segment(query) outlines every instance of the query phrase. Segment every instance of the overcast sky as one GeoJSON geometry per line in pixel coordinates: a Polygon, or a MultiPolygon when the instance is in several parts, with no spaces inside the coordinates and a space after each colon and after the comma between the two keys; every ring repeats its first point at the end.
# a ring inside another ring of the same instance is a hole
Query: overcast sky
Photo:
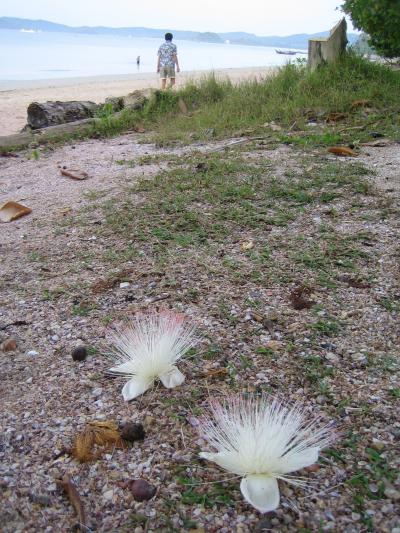
{"type": "MultiPolygon", "coordinates": [[[[42,19],[74,26],[87,25],[92,26],[101,25],[117,27],[129,27],[142,26],[146,27],[215,32],[244,31],[261,35],[287,35],[297,33],[314,33],[330,29],[343,15],[338,8],[344,0],[187,0],[33,0],[12,0],[5,5],[5,0],[1,0],[0,16],[8,16],[35,19],[42,19]]],[[[353,29],[349,23],[349,30],[353,29]]]]}

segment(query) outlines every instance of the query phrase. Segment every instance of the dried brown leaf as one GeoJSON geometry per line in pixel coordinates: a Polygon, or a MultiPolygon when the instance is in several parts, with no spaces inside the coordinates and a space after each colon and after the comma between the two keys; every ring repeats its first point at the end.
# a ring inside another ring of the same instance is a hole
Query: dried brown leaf
{"type": "Polygon", "coordinates": [[[357,157],[358,154],[350,148],[338,146],[333,146],[335,147],[330,147],[328,148],[328,152],[332,153],[339,156],[352,157],[357,157]]]}
{"type": "Polygon", "coordinates": [[[84,171],[82,171],[78,169],[73,169],[69,170],[61,169],[60,171],[62,175],[63,175],[72,179],[77,180],[85,180],[90,176],[84,171]]]}
{"type": "Polygon", "coordinates": [[[331,122],[336,122],[342,120],[343,120],[347,117],[346,113],[338,112],[332,112],[328,114],[326,118],[326,122],[330,123],[331,122]]]}
{"type": "Polygon", "coordinates": [[[178,101],[178,105],[181,112],[181,113],[186,114],[187,114],[188,110],[188,108],[184,100],[180,98],[178,101]]]}
{"type": "Polygon", "coordinates": [[[79,523],[79,527],[81,531],[86,531],[89,529],[87,523],[86,512],[85,514],[84,506],[79,494],[75,485],[72,481],[69,476],[65,475],[59,483],[67,494],[70,501],[75,510],[78,517],[79,523]]]}
{"type": "Polygon", "coordinates": [[[370,284],[362,281],[362,280],[354,278],[353,277],[344,275],[338,278],[341,282],[347,283],[350,287],[362,289],[370,288],[371,286],[370,284]]]}
{"type": "Polygon", "coordinates": [[[212,378],[221,376],[229,374],[228,373],[228,369],[226,368],[218,368],[216,369],[211,369],[203,373],[203,377],[208,378],[212,378]]]}
{"type": "Polygon", "coordinates": [[[28,214],[32,213],[32,209],[25,206],[14,201],[7,201],[0,209],[0,222],[10,222],[28,214]]]}
{"type": "Polygon", "coordinates": [[[351,107],[352,109],[360,107],[364,107],[370,104],[370,101],[366,99],[357,99],[359,100],[355,100],[351,103],[351,107]]]}
{"type": "Polygon", "coordinates": [[[311,308],[314,304],[314,302],[306,298],[310,293],[312,291],[308,288],[301,285],[296,287],[291,291],[290,295],[290,299],[294,309],[299,310],[311,308]]]}

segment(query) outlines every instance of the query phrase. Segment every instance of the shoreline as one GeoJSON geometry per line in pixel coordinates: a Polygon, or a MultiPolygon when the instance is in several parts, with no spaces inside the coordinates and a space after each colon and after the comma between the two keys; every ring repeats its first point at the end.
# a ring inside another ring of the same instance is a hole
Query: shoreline
{"type": "MultiPolygon", "coordinates": [[[[159,88],[159,76],[155,73],[131,73],[133,74],[110,75],[83,77],[47,79],[35,80],[0,80],[0,136],[9,135],[20,132],[26,123],[26,111],[29,104],[35,101],[42,102],[54,100],[64,101],[75,100],[89,100],[98,103],[104,102],[105,98],[113,96],[121,96],[138,89],[153,88],[159,88]]],[[[204,76],[213,72],[217,77],[228,78],[234,83],[254,79],[259,79],[271,74],[278,67],[264,66],[257,67],[246,67],[182,72],[178,74],[176,86],[180,87],[189,81],[195,81],[200,79],[204,76]]]]}

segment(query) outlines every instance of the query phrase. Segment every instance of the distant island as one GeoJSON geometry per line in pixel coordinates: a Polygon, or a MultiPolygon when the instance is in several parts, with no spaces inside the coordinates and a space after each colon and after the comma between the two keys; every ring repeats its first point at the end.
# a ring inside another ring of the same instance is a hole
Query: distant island
{"type": "MultiPolygon", "coordinates": [[[[0,17],[0,29],[52,32],[88,34],[97,35],[115,35],[128,37],[157,38],[162,37],[165,32],[170,31],[174,34],[175,39],[203,42],[216,43],[226,43],[256,46],[265,46],[306,49],[308,46],[308,40],[311,38],[328,36],[329,31],[324,31],[314,34],[297,34],[286,36],[258,36],[254,34],[243,32],[216,33],[212,32],[200,32],[176,30],[169,28],[158,29],[139,27],[130,27],[116,28],[100,26],[91,27],[87,26],[74,27],[42,20],[34,20],[21,18],[7,17],[0,17]]],[[[357,41],[359,35],[348,33],[348,42],[353,43],[357,41]]]]}

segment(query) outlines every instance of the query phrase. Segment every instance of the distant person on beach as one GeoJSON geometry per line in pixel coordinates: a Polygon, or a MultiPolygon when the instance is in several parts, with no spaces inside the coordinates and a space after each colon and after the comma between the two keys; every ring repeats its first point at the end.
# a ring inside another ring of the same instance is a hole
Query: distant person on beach
{"type": "Polygon", "coordinates": [[[157,73],[160,73],[161,85],[161,89],[165,90],[167,79],[170,79],[169,87],[173,87],[175,84],[175,66],[178,74],[180,71],[177,54],[177,49],[176,45],[172,43],[173,35],[170,33],[165,33],[165,42],[159,47],[158,52],[157,73]]]}
{"type": "Polygon", "coordinates": [[[140,65],[140,56],[141,55],[137,56],[136,61],[137,66],[139,67],[140,65]]]}

